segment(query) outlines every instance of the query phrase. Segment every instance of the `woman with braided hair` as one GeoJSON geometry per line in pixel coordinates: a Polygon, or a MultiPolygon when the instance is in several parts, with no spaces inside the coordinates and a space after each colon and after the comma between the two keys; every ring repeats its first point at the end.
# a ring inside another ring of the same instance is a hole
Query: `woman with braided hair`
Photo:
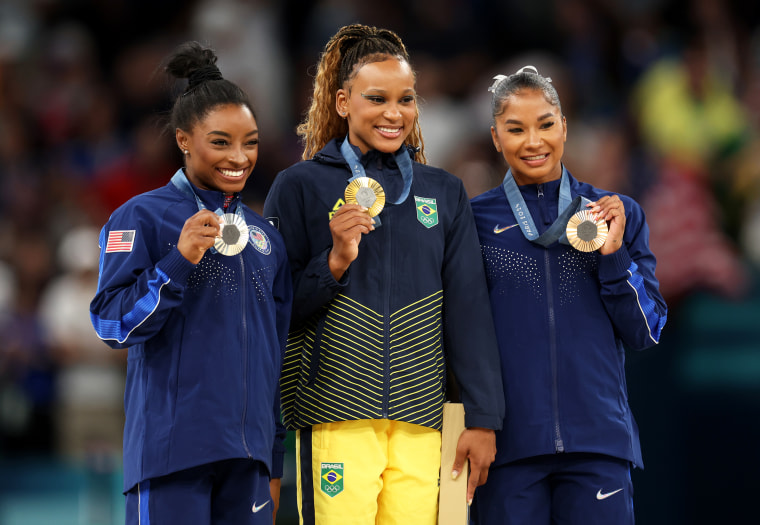
{"type": "Polygon", "coordinates": [[[258,152],[258,128],[252,104],[240,88],[221,76],[213,51],[192,42],[182,46],[169,58],[165,69],[172,77],[189,80],[174,103],[169,128],[184,156],[184,164],[164,187],[136,196],[115,211],[100,233],[100,272],[98,290],[90,308],[93,325],[100,338],[113,348],[129,348],[125,401],[124,474],[127,525],[151,523],[194,525],[271,524],[277,507],[284,452],[284,429],[280,423],[278,382],[290,318],[292,283],[285,247],[279,234],[269,223],[241,202],[241,192],[256,163],[258,152]]]}
{"type": "Polygon", "coordinates": [[[494,330],[490,314],[483,267],[470,206],[461,180],[443,170],[426,165],[419,126],[415,78],[406,48],[392,31],[356,24],[341,28],[327,43],[320,59],[310,109],[298,132],[304,143],[303,160],[278,174],[265,203],[264,214],[281,229],[294,277],[294,310],[281,383],[284,425],[296,431],[300,518],[304,524],[436,524],[440,460],[442,410],[446,395],[447,366],[455,377],[465,409],[467,429],[460,435],[454,471],[441,474],[457,476],[469,459],[468,499],[484,481],[495,453],[493,432],[501,426],[503,407],[494,330]]]}

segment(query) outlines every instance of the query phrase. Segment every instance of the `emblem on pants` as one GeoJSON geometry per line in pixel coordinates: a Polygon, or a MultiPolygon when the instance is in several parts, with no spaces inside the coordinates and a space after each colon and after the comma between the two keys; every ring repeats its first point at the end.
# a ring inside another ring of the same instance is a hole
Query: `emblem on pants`
{"type": "Polygon", "coordinates": [[[321,491],[331,497],[335,496],[343,491],[344,483],[344,463],[321,463],[320,483],[321,491]]]}

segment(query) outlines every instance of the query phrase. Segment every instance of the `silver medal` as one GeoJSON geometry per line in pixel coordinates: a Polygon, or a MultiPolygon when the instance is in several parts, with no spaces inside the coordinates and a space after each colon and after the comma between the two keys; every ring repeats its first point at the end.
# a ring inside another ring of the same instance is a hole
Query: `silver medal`
{"type": "Polygon", "coordinates": [[[230,256],[238,254],[244,249],[248,242],[249,238],[249,231],[244,219],[235,214],[227,213],[222,216],[224,221],[220,226],[220,233],[215,241],[214,248],[223,255],[230,256]]]}

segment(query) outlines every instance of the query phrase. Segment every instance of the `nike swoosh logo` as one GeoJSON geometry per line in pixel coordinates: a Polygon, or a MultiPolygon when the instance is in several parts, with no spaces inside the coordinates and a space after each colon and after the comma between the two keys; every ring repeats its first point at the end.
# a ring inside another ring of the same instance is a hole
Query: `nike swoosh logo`
{"type": "Polygon", "coordinates": [[[253,513],[257,513],[264,507],[269,503],[269,500],[264,503],[265,504],[258,505],[258,506],[254,503],[252,507],[252,511],[253,513]]]}
{"type": "Polygon", "coordinates": [[[518,225],[516,224],[515,224],[501,228],[500,229],[498,224],[494,227],[493,231],[495,234],[499,234],[507,230],[516,226],[518,225]]]}
{"type": "Polygon", "coordinates": [[[596,496],[597,500],[603,500],[623,490],[622,488],[621,488],[614,491],[607,493],[602,493],[601,488],[598,492],[596,496]]]}

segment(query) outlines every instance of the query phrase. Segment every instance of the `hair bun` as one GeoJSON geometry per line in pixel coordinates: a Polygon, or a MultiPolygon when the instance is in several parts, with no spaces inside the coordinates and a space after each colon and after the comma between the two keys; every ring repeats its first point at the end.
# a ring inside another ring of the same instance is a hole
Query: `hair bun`
{"type": "Polygon", "coordinates": [[[191,88],[207,81],[218,80],[222,80],[223,77],[218,67],[214,65],[207,65],[198,68],[188,74],[188,87],[191,88]]]}

